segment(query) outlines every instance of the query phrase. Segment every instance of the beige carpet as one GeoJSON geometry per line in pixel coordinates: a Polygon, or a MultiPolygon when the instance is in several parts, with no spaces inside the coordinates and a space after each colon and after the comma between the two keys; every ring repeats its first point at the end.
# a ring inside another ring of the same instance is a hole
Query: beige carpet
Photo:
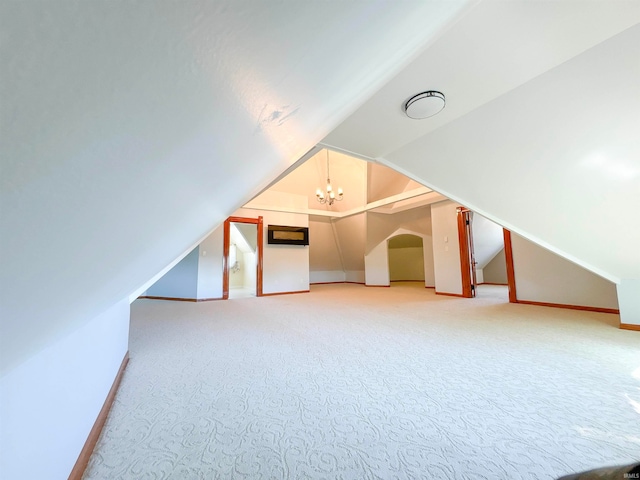
{"type": "Polygon", "coordinates": [[[84,477],[90,479],[549,479],[571,472],[605,465],[637,461],[640,457],[640,333],[616,329],[618,316],[506,303],[506,290],[501,287],[481,286],[477,300],[438,296],[431,290],[409,283],[386,288],[368,288],[357,285],[314,285],[310,294],[241,299],[224,302],[192,303],[139,300],[132,305],[130,361],[112,410],[84,477]]]}

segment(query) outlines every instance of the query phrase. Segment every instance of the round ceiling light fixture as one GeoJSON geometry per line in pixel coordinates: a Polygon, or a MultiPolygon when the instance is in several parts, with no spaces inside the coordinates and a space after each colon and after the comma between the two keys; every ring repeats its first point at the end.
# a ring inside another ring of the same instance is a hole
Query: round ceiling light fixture
{"type": "Polygon", "coordinates": [[[416,119],[424,119],[435,115],[441,111],[445,106],[445,97],[443,93],[437,91],[430,90],[418,94],[412,97],[405,103],[404,108],[406,114],[409,118],[416,119]]]}

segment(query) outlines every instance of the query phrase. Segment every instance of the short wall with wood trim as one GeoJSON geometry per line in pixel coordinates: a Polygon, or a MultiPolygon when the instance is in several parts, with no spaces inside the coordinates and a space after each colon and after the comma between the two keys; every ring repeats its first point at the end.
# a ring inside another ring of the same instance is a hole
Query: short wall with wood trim
{"type": "Polygon", "coordinates": [[[119,387],[126,367],[129,361],[129,354],[127,351],[111,388],[85,443],[83,448],[69,477],[69,480],[81,480],[83,476],[91,456],[99,438],[115,398],[117,391],[119,387]]]}
{"type": "Polygon", "coordinates": [[[449,293],[445,292],[441,292],[435,291],[435,294],[438,295],[455,297],[462,298],[467,298],[469,297],[465,297],[463,294],[449,293]]]}
{"type": "Polygon", "coordinates": [[[568,309],[597,312],[600,313],[618,314],[620,313],[618,309],[614,309],[595,307],[576,305],[554,303],[544,302],[539,302],[523,300],[517,300],[516,303],[530,305],[550,307],[568,309]]]}
{"type": "Polygon", "coordinates": [[[116,377],[128,348],[129,322],[129,302],[127,298],[105,310],[56,342],[37,352],[22,364],[10,371],[0,379],[0,388],[3,398],[0,407],[0,421],[2,428],[0,439],[0,477],[8,479],[66,479],[72,471],[116,377]]]}
{"type": "Polygon", "coordinates": [[[293,294],[310,293],[310,290],[302,290],[300,291],[280,292],[267,293],[263,293],[262,295],[263,297],[270,296],[286,295],[293,294]]]}
{"type": "Polygon", "coordinates": [[[547,306],[560,306],[564,308],[579,308],[585,310],[613,313],[617,313],[619,309],[616,290],[616,285],[553,253],[515,234],[511,234],[509,243],[505,236],[505,247],[508,274],[510,284],[510,292],[515,291],[516,301],[520,303],[526,302],[547,306]],[[508,259],[510,249],[513,260],[508,259]],[[511,288],[512,280],[514,288],[511,288]]]}
{"type": "Polygon", "coordinates": [[[152,296],[145,295],[137,298],[143,299],[160,300],[171,301],[194,302],[203,302],[223,300],[223,298],[204,298],[200,299],[192,298],[165,297],[156,296],[152,296]]]}

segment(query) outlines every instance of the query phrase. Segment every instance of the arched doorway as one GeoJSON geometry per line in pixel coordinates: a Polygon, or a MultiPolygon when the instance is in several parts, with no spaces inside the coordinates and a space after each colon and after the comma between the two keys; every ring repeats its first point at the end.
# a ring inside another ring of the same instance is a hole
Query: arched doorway
{"type": "Polygon", "coordinates": [[[423,238],[417,235],[409,234],[400,234],[388,239],[388,255],[389,277],[390,282],[415,281],[425,282],[425,274],[424,253],[423,238]]]}

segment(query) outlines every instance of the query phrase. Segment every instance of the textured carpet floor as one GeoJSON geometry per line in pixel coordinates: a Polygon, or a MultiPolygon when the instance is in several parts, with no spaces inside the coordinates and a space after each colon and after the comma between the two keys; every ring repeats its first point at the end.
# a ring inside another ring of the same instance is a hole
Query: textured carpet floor
{"type": "Polygon", "coordinates": [[[640,457],[640,333],[616,329],[618,316],[507,303],[503,287],[482,286],[475,300],[439,296],[417,284],[396,284],[391,288],[367,288],[357,285],[314,285],[310,294],[242,299],[224,302],[188,303],[139,300],[132,305],[130,360],[115,402],[84,478],[106,479],[545,479],[599,466],[637,461],[640,457]]]}

